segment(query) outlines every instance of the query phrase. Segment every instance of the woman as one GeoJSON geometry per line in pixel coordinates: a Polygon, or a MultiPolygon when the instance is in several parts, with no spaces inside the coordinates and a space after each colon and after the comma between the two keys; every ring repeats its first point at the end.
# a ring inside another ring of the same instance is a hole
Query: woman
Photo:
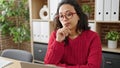
{"type": "Polygon", "coordinates": [[[68,68],[100,68],[102,58],[101,60],[101,55],[102,57],[101,44],[100,39],[98,35],[98,34],[90,30],[90,28],[88,26],[88,21],[87,16],[83,13],[81,8],[78,3],[74,0],[63,0],[59,5],[57,11],[56,15],[57,15],[55,19],[56,24],[56,28],[55,31],[53,31],[50,37],[49,44],[48,42],[48,47],[44,62],[46,63],[44,64],[52,64],[63,67],[68,68]]]}

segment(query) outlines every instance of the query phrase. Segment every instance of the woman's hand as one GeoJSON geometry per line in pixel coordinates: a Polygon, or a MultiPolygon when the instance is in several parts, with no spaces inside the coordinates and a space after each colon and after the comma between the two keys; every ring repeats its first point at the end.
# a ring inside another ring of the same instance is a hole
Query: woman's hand
{"type": "Polygon", "coordinates": [[[56,35],[56,41],[61,42],[66,38],[64,37],[67,37],[70,33],[71,32],[69,28],[68,27],[65,27],[58,29],[56,35]]]}

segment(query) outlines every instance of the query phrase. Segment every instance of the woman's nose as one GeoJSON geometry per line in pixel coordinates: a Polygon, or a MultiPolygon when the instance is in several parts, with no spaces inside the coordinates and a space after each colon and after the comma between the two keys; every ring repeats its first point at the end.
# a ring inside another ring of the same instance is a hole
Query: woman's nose
{"type": "Polygon", "coordinates": [[[68,19],[64,14],[63,20],[68,20],[68,19]]]}

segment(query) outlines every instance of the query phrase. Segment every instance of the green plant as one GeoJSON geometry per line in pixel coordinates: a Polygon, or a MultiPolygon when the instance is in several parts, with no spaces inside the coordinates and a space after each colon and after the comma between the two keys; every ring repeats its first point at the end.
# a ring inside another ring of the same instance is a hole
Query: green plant
{"type": "Polygon", "coordinates": [[[92,9],[88,4],[83,4],[82,7],[83,12],[88,13],[89,13],[93,10],[92,9]]]}
{"type": "Polygon", "coordinates": [[[12,22],[7,19],[12,16],[12,12],[11,13],[12,9],[9,8],[14,6],[13,5],[10,5],[13,4],[13,1],[12,0],[8,2],[4,0],[0,0],[0,12],[2,13],[0,14],[0,30],[2,35],[5,35],[10,33],[10,30],[9,29],[11,26],[12,22]],[[12,3],[10,4],[10,3],[12,3]]]}
{"type": "Polygon", "coordinates": [[[111,40],[115,41],[120,39],[120,35],[119,32],[115,31],[111,31],[107,33],[105,37],[105,39],[110,40],[111,40]]]}
{"type": "Polygon", "coordinates": [[[28,0],[0,0],[0,13],[1,11],[0,18],[0,28],[1,34],[5,36],[8,35],[12,36],[14,42],[19,44],[25,41],[29,41],[30,39],[30,33],[29,18],[29,13],[28,4],[28,0]]]}

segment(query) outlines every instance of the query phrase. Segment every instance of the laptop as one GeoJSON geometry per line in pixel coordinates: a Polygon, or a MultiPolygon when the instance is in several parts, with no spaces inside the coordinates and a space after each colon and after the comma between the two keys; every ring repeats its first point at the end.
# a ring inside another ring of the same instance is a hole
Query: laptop
{"type": "Polygon", "coordinates": [[[51,65],[40,64],[27,62],[21,62],[20,65],[21,63],[21,68],[57,68],[57,66],[51,65]]]}

